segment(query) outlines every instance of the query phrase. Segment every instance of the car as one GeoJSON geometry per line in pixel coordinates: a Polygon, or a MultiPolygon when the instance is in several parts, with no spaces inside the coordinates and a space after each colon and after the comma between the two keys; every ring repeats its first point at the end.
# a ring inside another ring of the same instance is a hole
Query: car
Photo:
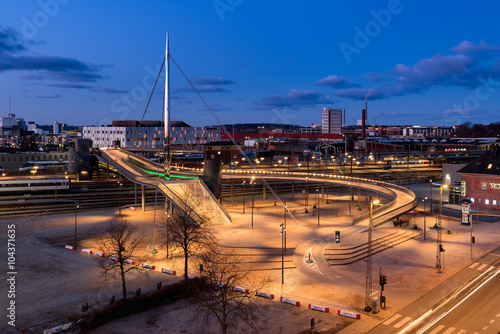
{"type": "Polygon", "coordinates": [[[441,187],[442,185],[442,183],[438,181],[434,181],[436,182],[432,182],[432,186],[437,187],[441,187]]]}

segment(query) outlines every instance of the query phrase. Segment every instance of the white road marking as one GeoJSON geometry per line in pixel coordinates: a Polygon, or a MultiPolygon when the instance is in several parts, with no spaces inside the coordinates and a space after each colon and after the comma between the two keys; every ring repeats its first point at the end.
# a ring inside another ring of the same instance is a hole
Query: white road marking
{"type": "Polygon", "coordinates": [[[485,264],[481,265],[481,266],[476,269],[478,270],[483,270],[487,265],[488,264],[485,264]]]}
{"type": "Polygon", "coordinates": [[[445,334],[450,334],[457,328],[452,327],[448,328],[445,332],[442,333],[445,334]]]}
{"type": "Polygon", "coordinates": [[[429,333],[430,334],[436,334],[442,329],[446,326],[442,325],[438,325],[440,326],[437,326],[434,330],[429,333]]]}
{"type": "Polygon", "coordinates": [[[476,266],[480,264],[477,262],[469,266],[470,269],[472,269],[476,267],[476,266]]]}
{"type": "Polygon", "coordinates": [[[500,317],[500,313],[499,312],[496,316],[497,318],[500,317]]]}
{"type": "Polygon", "coordinates": [[[494,323],[495,321],[495,319],[491,319],[493,320],[490,320],[490,324],[494,323]]]}
{"type": "Polygon", "coordinates": [[[401,317],[401,314],[397,314],[395,315],[383,323],[385,325],[389,325],[396,320],[401,317]]]}
{"type": "Polygon", "coordinates": [[[464,334],[468,331],[463,329],[461,330],[456,334],[464,334]]]}
{"type": "Polygon", "coordinates": [[[482,330],[487,330],[488,328],[488,326],[486,326],[482,328],[484,329],[482,330]]]}
{"type": "Polygon", "coordinates": [[[412,319],[411,317],[405,317],[404,319],[399,322],[395,325],[392,327],[396,328],[399,328],[412,319]]]}

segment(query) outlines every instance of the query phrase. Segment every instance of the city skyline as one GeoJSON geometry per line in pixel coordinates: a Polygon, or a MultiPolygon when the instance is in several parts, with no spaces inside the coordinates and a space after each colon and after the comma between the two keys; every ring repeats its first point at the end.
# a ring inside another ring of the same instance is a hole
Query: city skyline
{"type": "MultiPolygon", "coordinates": [[[[306,4],[296,1],[287,2],[286,6],[275,3],[218,0],[206,2],[196,1],[196,5],[176,1],[165,3],[154,1],[139,5],[125,0],[121,6],[93,1],[82,3],[65,0],[42,0],[23,4],[6,0],[0,18],[0,70],[1,80],[0,111],[5,116],[10,111],[20,117],[42,124],[51,124],[54,120],[73,125],[93,125],[110,124],[112,120],[141,119],[164,55],[165,33],[169,32],[171,54],[190,78],[224,124],[239,123],[279,123],[307,125],[321,122],[321,110],[325,107],[347,109],[346,124],[351,125],[360,119],[365,97],[368,97],[368,124],[398,125],[403,124],[452,126],[466,122],[487,124],[499,121],[500,42],[494,24],[499,4],[477,1],[465,3],[419,1],[383,1],[355,3],[326,3],[306,4]]],[[[216,124],[215,120],[196,97],[175,67],[171,63],[171,117],[195,126],[216,124]]],[[[161,78],[144,119],[162,119],[163,82],[161,78]]]]}

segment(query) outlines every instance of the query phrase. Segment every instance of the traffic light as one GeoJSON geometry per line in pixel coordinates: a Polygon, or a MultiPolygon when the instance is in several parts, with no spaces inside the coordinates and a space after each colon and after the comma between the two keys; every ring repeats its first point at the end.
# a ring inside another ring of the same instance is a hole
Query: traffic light
{"type": "Polygon", "coordinates": [[[387,284],[387,276],[385,275],[381,275],[380,278],[380,285],[383,286],[386,284],[387,284]]]}
{"type": "Polygon", "coordinates": [[[445,251],[442,244],[439,245],[439,250],[440,252],[444,252],[445,251]]]}
{"type": "Polygon", "coordinates": [[[471,240],[474,245],[475,241],[475,236],[472,236],[471,239],[471,240]]]}
{"type": "Polygon", "coordinates": [[[335,231],[335,241],[336,243],[340,243],[340,231],[335,231]]]}

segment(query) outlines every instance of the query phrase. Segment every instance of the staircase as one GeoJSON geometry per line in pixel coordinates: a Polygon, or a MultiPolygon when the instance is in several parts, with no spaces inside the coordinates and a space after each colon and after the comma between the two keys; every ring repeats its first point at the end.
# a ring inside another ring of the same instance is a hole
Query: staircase
{"type": "MultiPolygon", "coordinates": [[[[368,257],[368,243],[364,243],[359,245],[350,247],[338,247],[325,249],[324,256],[329,266],[342,265],[348,265],[364,259],[368,257]]],[[[417,237],[422,234],[411,231],[399,231],[399,230],[372,241],[372,255],[376,254],[388,249],[417,237]]]]}

